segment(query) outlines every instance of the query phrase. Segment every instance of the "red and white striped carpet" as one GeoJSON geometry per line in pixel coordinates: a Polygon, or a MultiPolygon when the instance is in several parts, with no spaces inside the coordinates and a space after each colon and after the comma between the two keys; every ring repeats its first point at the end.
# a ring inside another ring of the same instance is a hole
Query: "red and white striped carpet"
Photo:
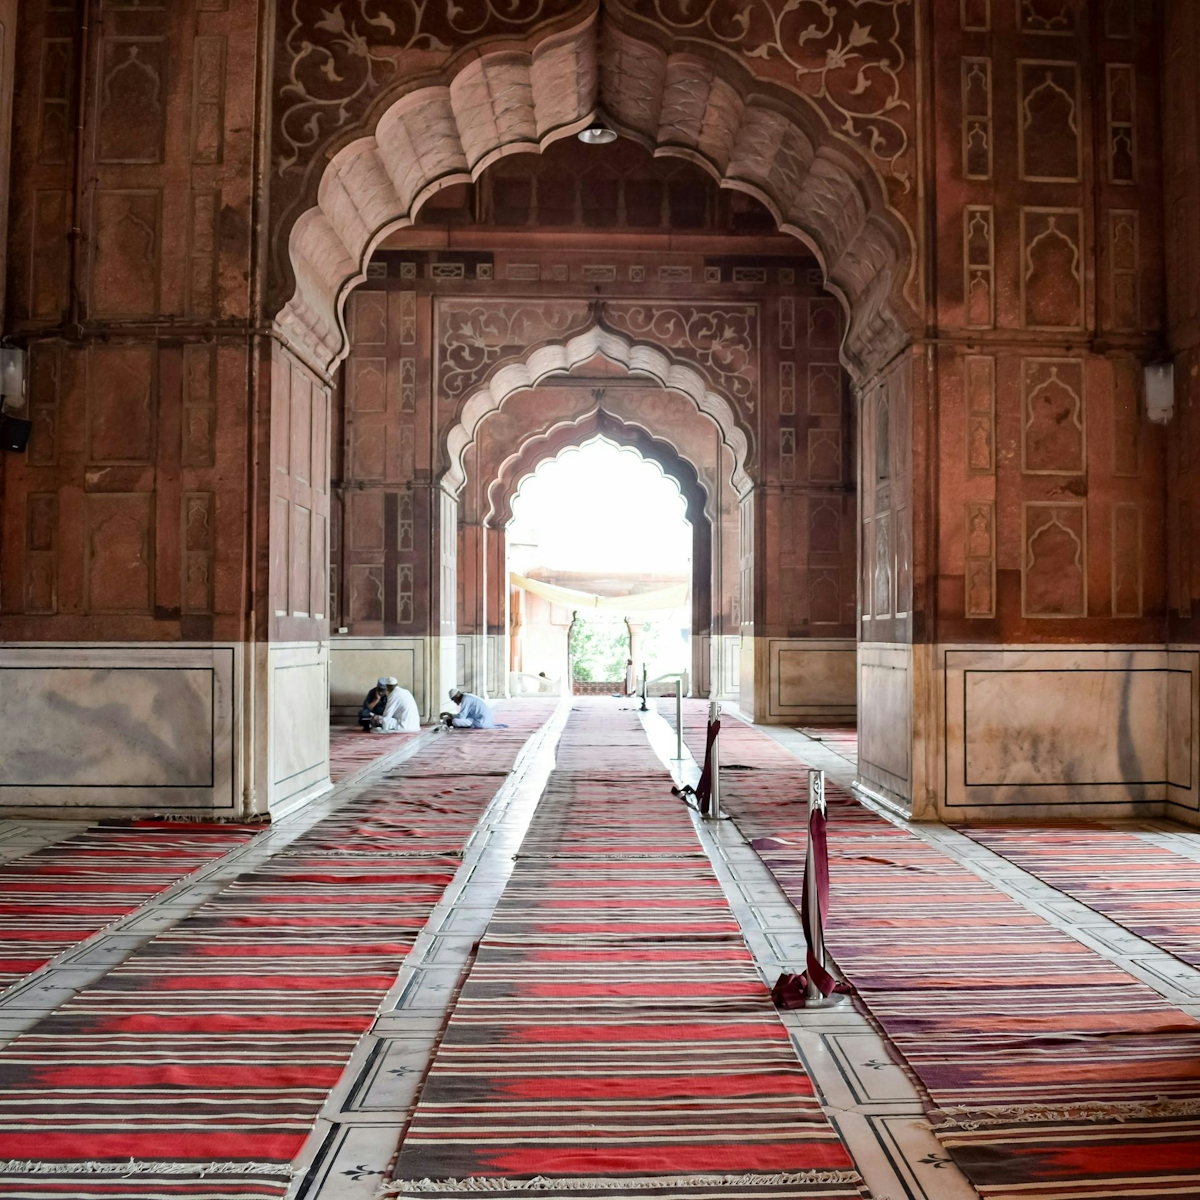
{"type": "Polygon", "coordinates": [[[58,955],[130,913],[172,885],[249,840],[265,826],[143,821],[100,823],[82,832],[0,865],[0,989],[8,988],[58,955]]]}
{"type": "Polygon", "coordinates": [[[1200,968],[1200,861],[1155,844],[1129,831],[1094,824],[1068,827],[997,826],[959,831],[1065,894],[1073,898],[1191,966],[1200,968]]]}
{"type": "Polygon", "coordinates": [[[329,772],[331,781],[337,783],[354,774],[385,756],[409,744],[421,734],[417,733],[378,734],[365,732],[357,728],[334,727],[330,731],[329,772]]]}
{"type": "MultiPolygon", "coordinates": [[[[1200,1196],[1200,1023],[1105,958],[1071,938],[934,847],[865,808],[835,786],[828,785],[831,897],[826,946],[864,1004],[929,1093],[933,1130],[985,1200],[1080,1200],[1096,1197],[1148,1200],[1200,1196]]],[[[801,903],[807,796],[803,765],[771,738],[726,713],[721,728],[721,760],[736,768],[722,774],[722,801],[794,905],[801,903]]],[[[702,753],[701,714],[693,712],[687,727],[688,746],[702,753]]]]}
{"type": "Polygon", "coordinates": [[[825,1117],[770,1000],[684,807],[670,792],[670,778],[651,751],[631,705],[608,700],[578,701],[560,742],[558,761],[454,1011],[401,1147],[393,1193],[447,1197],[530,1191],[544,1198],[579,1196],[858,1198],[860,1181],[849,1155],[825,1117]]]}
{"type": "Polygon", "coordinates": [[[169,1198],[247,1200],[284,1195],[295,1159],[323,1103],[432,909],[455,874],[462,846],[527,738],[552,712],[550,704],[511,705],[509,730],[452,733],[322,821],[258,870],[241,875],[225,890],[0,1052],[0,1193],[8,1200],[165,1200],[169,1198]],[[448,757],[476,770],[451,778],[421,770],[448,757]]]}

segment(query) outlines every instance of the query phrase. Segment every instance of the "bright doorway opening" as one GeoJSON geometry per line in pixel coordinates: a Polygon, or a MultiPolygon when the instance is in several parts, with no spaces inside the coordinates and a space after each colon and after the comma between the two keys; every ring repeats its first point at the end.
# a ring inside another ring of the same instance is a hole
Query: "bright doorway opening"
{"type": "Polygon", "coordinates": [[[692,609],[691,593],[693,532],[679,485],[656,463],[599,435],[542,463],[522,483],[512,505],[513,518],[508,527],[511,621],[511,670],[516,691],[536,690],[595,694],[628,689],[644,672],[650,681],[680,675],[690,684],[692,609]]]}

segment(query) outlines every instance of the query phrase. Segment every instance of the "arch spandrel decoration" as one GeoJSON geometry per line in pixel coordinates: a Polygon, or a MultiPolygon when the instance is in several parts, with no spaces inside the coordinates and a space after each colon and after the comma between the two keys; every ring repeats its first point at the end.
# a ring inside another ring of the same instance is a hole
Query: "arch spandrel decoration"
{"type": "Polygon", "coordinates": [[[415,89],[394,102],[379,119],[373,134],[347,144],[333,157],[322,176],[315,207],[302,214],[290,231],[289,248],[296,290],[277,318],[280,334],[314,362],[328,368],[347,352],[343,307],[347,293],[365,277],[366,261],[386,235],[413,223],[423,201],[441,187],[475,178],[504,153],[539,152],[559,137],[571,135],[601,109],[618,128],[659,154],[685,157],[703,166],[724,186],[747,191],[768,206],[783,229],[806,241],[818,258],[829,286],[850,313],[843,358],[860,378],[885,364],[910,341],[915,318],[901,292],[913,255],[910,233],[888,203],[882,181],[865,154],[833,130],[814,102],[755,80],[738,63],[670,52],[621,30],[605,15],[598,33],[595,19],[576,29],[547,37],[529,51],[501,50],[472,57],[449,81],[415,89]]]}
{"type": "Polygon", "coordinates": [[[658,346],[634,342],[618,333],[596,324],[565,340],[535,347],[523,359],[499,366],[478,389],[472,392],[460,409],[459,418],[446,434],[445,447],[448,464],[442,476],[442,487],[455,496],[467,482],[464,456],[483,420],[500,409],[508,395],[532,387],[550,375],[566,375],[575,367],[599,355],[629,371],[687,396],[699,412],[712,419],[734,458],[732,484],[740,496],[746,494],[753,485],[747,470],[750,448],[749,441],[729,400],[711,389],[697,368],[672,359],[658,346]]]}

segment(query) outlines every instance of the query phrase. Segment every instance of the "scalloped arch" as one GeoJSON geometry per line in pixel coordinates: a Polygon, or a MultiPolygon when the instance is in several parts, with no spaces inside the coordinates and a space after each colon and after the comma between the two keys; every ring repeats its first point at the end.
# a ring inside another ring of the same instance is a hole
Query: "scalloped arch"
{"type": "Polygon", "coordinates": [[[608,412],[599,404],[590,411],[563,421],[546,430],[532,433],[525,437],[504,460],[486,490],[485,518],[489,524],[505,524],[512,518],[512,505],[524,482],[535,473],[543,462],[556,458],[570,449],[577,449],[599,438],[636,453],[644,460],[652,463],[676,485],[685,501],[688,520],[694,524],[699,520],[712,521],[711,497],[703,479],[692,463],[669,439],[653,434],[649,429],[608,412]]]}
{"type": "Polygon", "coordinates": [[[724,397],[710,390],[700,372],[690,365],[671,360],[659,347],[631,341],[622,335],[596,324],[564,341],[540,345],[529,352],[524,359],[499,368],[461,407],[458,420],[447,434],[446,447],[449,463],[442,477],[442,487],[456,495],[466,482],[465,454],[485,417],[498,411],[511,393],[532,387],[549,375],[563,374],[599,354],[633,374],[647,377],[690,398],[698,411],[713,421],[734,458],[732,484],[740,496],[752,487],[746,467],[750,445],[730,403],[724,397]]]}
{"type": "Polygon", "coordinates": [[[523,487],[537,472],[544,463],[557,460],[567,453],[580,451],[597,442],[603,442],[620,451],[636,454],[643,464],[653,467],[664,481],[672,485],[683,503],[688,522],[693,523],[692,507],[682,482],[656,458],[646,454],[636,445],[624,443],[605,430],[592,430],[576,439],[572,439],[540,456],[537,461],[526,469],[514,480],[509,506],[518,498],[523,487]]]}
{"type": "Polygon", "coordinates": [[[660,155],[684,157],[708,169],[721,186],[751,193],[771,210],[781,229],[802,239],[817,255],[827,283],[850,314],[842,357],[860,378],[888,362],[912,340],[916,319],[901,292],[914,254],[911,231],[888,205],[879,177],[861,152],[835,133],[808,99],[754,81],[735,64],[666,51],[621,30],[607,17],[545,38],[530,50],[488,52],[466,61],[449,81],[412,90],[385,109],[373,133],[347,144],[329,161],[318,187],[317,204],[300,215],[289,233],[289,251],[296,278],[294,293],[275,320],[282,337],[326,370],[348,351],[343,309],[348,292],[364,278],[369,257],[387,234],[413,223],[424,201],[440,188],[476,179],[487,166],[506,154],[543,151],[549,144],[584,127],[601,109],[616,127],[660,155]]]}

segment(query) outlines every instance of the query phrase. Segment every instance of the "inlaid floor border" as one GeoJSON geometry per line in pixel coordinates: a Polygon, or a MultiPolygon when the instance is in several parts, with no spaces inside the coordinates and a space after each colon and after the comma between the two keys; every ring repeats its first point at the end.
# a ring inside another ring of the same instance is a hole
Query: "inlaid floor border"
{"type": "MultiPolygon", "coordinates": [[[[979,1196],[932,1135],[920,1095],[871,1022],[846,997],[825,1008],[779,1012],[798,1055],[817,1088],[822,1107],[846,1145],[875,1200],[977,1200],[979,1196]]],[[[766,986],[772,986],[780,973],[803,971],[805,944],[800,916],[732,821],[709,822],[692,813],[694,825],[766,986]]],[[[696,784],[700,769],[685,746],[683,761],[673,758],[676,746],[674,726],[654,710],[641,718],[652,746],[678,783],[696,784]]],[[[792,730],[783,730],[834,760],[842,772],[853,772],[848,760],[792,730]]],[[[836,778],[835,772],[806,754],[805,760],[836,778]]]]}

